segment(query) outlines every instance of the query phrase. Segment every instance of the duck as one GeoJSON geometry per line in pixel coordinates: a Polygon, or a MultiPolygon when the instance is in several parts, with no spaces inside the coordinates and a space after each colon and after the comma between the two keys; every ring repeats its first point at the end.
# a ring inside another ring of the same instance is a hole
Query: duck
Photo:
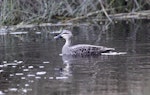
{"type": "Polygon", "coordinates": [[[68,30],[61,30],[61,33],[53,38],[56,39],[57,39],[61,37],[64,39],[65,39],[65,43],[63,47],[62,48],[62,54],[60,55],[67,55],[71,56],[69,55],[78,56],[88,56],[97,55],[101,55],[103,53],[108,53],[115,50],[114,48],[109,48],[104,46],[100,46],[87,44],[83,44],[71,45],[71,39],[73,36],[72,32],[68,30]]]}

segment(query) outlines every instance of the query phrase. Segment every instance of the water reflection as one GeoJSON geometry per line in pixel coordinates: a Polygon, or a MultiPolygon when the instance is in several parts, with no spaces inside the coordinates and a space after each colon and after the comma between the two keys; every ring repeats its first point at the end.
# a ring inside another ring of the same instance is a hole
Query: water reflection
{"type": "MultiPolygon", "coordinates": [[[[70,65],[68,70],[71,70],[71,72],[73,75],[72,82],[74,82],[75,80],[76,89],[78,93],[77,94],[89,95],[94,94],[92,95],[103,94],[110,93],[110,95],[113,93],[116,94],[118,93],[118,90],[120,90],[120,92],[126,92],[126,90],[125,83],[122,81],[127,81],[121,76],[125,77],[127,76],[123,76],[124,70],[122,71],[120,71],[120,68],[121,66],[123,70],[124,64],[123,62],[119,68],[118,65],[120,64],[111,62],[115,60],[116,60],[116,56],[109,56],[105,55],[107,56],[88,57],[81,58],[70,58],[70,56],[66,58],[63,55],[63,60],[66,65],[70,65]],[[121,85],[125,87],[120,88],[121,85]],[[65,60],[68,59],[70,60],[65,60]]],[[[117,59],[119,60],[120,58],[118,55],[117,59]]]]}
{"type": "Polygon", "coordinates": [[[149,46],[150,48],[149,40],[146,35],[149,31],[139,32],[144,38],[134,40],[130,39],[123,39],[117,40],[117,36],[112,40],[107,40],[102,38],[97,40],[99,32],[99,30],[93,32],[93,34],[86,28],[82,27],[80,32],[76,34],[74,38],[74,44],[79,43],[85,43],[108,46],[116,48],[117,52],[128,52],[124,55],[103,55],[95,57],[80,57],[62,56],[58,56],[64,43],[61,39],[56,41],[52,40],[54,37],[48,38],[42,37],[44,34],[38,32],[30,34],[31,33],[23,34],[9,34],[1,36],[0,37],[0,95],[149,95],[150,91],[150,59],[149,46]]]}

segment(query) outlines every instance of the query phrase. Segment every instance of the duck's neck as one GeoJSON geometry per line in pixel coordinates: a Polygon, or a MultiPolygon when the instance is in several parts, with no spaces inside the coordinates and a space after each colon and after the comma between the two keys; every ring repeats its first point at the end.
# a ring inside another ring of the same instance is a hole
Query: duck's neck
{"type": "Polygon", "coordinates": [[[70,52],[71,40],[70,39],[66,39],[66,41],[62,49],[62,54],[69,54],[70,52]]]}
{"type": "Polygon", "coordinates": [[[64,46],[69,47],[71,44],[71,39],[69,37],[68,40],[67,38],[64,46]]]}

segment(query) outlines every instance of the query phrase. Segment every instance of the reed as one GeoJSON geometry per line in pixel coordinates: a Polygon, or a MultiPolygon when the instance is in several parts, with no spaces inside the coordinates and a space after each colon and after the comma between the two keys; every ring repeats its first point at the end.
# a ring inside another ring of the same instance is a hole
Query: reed
{"type": "Polygon", "coordinates": [[[111,21],[112,18],[109,17],[109,15],[121,13],[128,13],[146,10],[150,8],[150,1],[148,0],[0,0],[0,25],[8,25],[27,24],[32,24],[47,23],[51,23],[64,22],[77,20],[89,18],[92,19],[101,19],[106,18],[111,21]]]}

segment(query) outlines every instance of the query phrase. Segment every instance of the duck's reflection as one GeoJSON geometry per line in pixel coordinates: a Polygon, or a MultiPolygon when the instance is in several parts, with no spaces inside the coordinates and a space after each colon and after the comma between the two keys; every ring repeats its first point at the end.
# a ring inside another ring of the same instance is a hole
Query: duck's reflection
{"type": "Polygon", "coordinates": [[[83,68],[81,68],[82,70],[84,67],[82,66],[85,66],[86,69],[86,66],[88,66],[92,68],[94,67],[95,68],[97,67],[95,65],[100,62],[103,62],[107,60],[108,62],[109,56],[85,56],[83,57],[79,56],[81,57],[75,56],[64,55],[63,54],[62,59],[64,66],[65,67],[61,69],[61,77],[64,79],[68,79],[72,77],[72,74],[74,70],[72,72],[72,68],[74,68],[74,69],[79,66],[79,67],[83,67],[83,68]],[[73,64],[74,67],[72,67],[73,64]]]}
{"type": "MultiPolygon", "coordinates": [[[[122,93],[125,93],[127,91],[126,80],[126,75],[124,69],[122,68],[124,64],[114,63],[112,64],[113,61],[117,59],[119,62],[119,56],[112,56],[102,55],[100,56],[90,56],[82,57],[66,56],[62,56],[62,59],[65,66],[62,70],[62,77],[64,77],[66,78],[65,83],[67,83],[69,82],[73,88],[74,90],[75,88],[76,92],[80,92],[77,94],[84,95],[90,95],[88,94],[96,95],[99,93],[105,93],[105,94],[109,92],[109,93],[115,91],[117,93],[121,93],[117,91],[122,91],[122,93]],[[120,68],[122,69],[119,69],[120,68]]],[[[107,94],[109,95],[111,94],[107,94]]]]}
{"type": "Polygon", "coordinates": [[[68,62],[70,61],[65,61],[62,63],[66,66],[63,68],[62,68],[61,72],[62,70],[61,75],[61,77],[65,79],[67,79],[72,76],[72,73],[70,69],[71,69],[71,63],[68,62]]]}

